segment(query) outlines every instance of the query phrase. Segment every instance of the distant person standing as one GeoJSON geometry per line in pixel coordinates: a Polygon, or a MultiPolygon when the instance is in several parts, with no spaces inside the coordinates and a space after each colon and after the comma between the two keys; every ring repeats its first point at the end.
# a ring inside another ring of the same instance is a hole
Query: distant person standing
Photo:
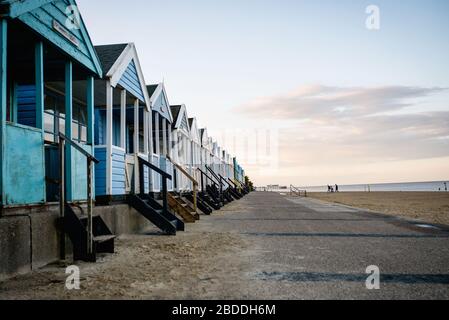
{"type": "Polygon", "coordinates": [[[335,192],[338,193],[339,191],[339,187],[336,183],[335,188],[335,192]]]}
{"type": "Polygon", "coordinates": [[[326,186],[328,187],[328,193],[332,192],[331,191],[331,186],[330,185],[326,186]]]}
{"type": "Polygon", "coordinates": [[[447,188],[447,183],[445,181],[444,184],[446,193],[448,191],[447,188]]]}

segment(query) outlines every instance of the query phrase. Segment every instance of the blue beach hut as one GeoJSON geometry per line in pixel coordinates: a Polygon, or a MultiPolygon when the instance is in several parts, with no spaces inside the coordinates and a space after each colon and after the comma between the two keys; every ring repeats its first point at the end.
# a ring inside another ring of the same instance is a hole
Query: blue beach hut
{"type": "MultiPolygon", "coordinates": [[[[173,164],[168,157],[173,158],[172,151],[172,133],[173,118],[165,86],[162,82],[158,84],[146,86],[150,97],[150,101],[152,113],[152,137],[150,151],[151,149],[151,160],[153,164],[158,166],[168,174],[173,175],[173,164]]],[[[161,188],[161,179],[154,171],[152,174],[151,192],[160,192],[161,188]]],[[[168,190],[173,192],[173,180],[168,181],[168,190]]]]}
{"type": "MultiPolygon", "coordinates": [[[[138,157],[149,160],[151,137],[151,127],[152,119],[149,95],[145,83],[135,45],[131,43],[104,45],[95,47],[104,71],[104,77],[95,81],[95,156],[101,162],[96,167],[95,175],[96,195],[97,201],[107,202],[115,198],[122,198],[127,194],[139,192],[139,174],[138,157]]],[[[147,168],[145,174],[145,182],[149,180],[147,168]]]]}
{"type": "MultiPolygon", "coordinates": [[[[82,145],[90,154],[93,150],[93,111],[94,77],[102,76],[102,69],[82,19],[73,0],[45,1],[32,0],[26,1],[0,1],[0,43],[1,63],[0,108],[1,178],[1,205],[5,207],[41,204],[58,200],[59,163],[57,153],[58,133],[63,133],[66,137],[82,145]]],[[[68,201],[81,201],[87,199],[87,172],[86,159],[77,151],[72,148],[66,148],[66,196],[68,201]]]]}
{"type": "Polygon", "coordinates": [[[0,0],[0,194],[0,254],[0,276],[17,272],[25,272],[56,260],[66,247],[60,240],[66,239],[61,228],[57,228],[60,215],[64,211],[57,202],[61,200],[59,191],[62,183],[60,166],[64,168],[66,204],[80,203],[85,204],[88,199],[88,169],[86,155],[93,153],[94,135],[94,79],[102,76],[102,68],[82,18],[74,0],[0,0]],[[66,141],[64,152],[59,154],[59,141],[66,141]],[[61,165],[60,158],[65,158],[65,166],[61,165]]]}

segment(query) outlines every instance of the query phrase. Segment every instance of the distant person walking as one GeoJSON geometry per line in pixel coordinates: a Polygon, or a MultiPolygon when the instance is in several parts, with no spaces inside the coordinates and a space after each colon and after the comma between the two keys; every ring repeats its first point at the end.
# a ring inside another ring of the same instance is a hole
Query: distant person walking
{"type": "Polygon", "coordinates": [[[335,192],[338,193],[339,191],[339,187],[336,183],[335,188],[335,192]]]}
{"type": "Polygon", "coordinates": [[[444,184],[446,193],[448,191],[447,188],[447,183],[445,181],[444,184]]]}

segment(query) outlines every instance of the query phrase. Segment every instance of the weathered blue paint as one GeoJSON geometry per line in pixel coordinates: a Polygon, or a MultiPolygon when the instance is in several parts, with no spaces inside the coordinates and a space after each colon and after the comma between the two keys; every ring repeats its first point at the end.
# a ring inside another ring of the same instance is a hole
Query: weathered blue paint
{"type": "MultiPolygon", "coordinates": [[[[5,205],[23,205],[46,202],[46,171],[50,178],[57,177],[58,161],[55,148],[45,153],[44,142],[44,46],[54,47],[61,54],[57,59],[65,59],[65,85],[66,127],[65,136],[72,138],[72,93],[73,63],[83,67],[83,71],[91,75],[87,79],[88,131],[88,142],[94,143],[93,89],[93,74],[102,77],[100,64],[82,20],[79,28],[71,28],[69,24],[72,13],[66,8],[77,3],[72,0],[56,0],[52,1],[34,0],[25,1],[2,1],[2,14],[9,20],[0,19],[0,38],[1,68],[0,101],[1,105],[0,116],[0,152],[1,166],[0,171],[1,203],[5,205]],[[7,34],[6,30],[8,23],[26,25],[37,37],[37,43],[30,43],[30,49],[34,47],[35,76],[34,83],[21,83],[16,85],[13,79],[9,79],[6,71],[7,63],[7,34]],[[10,123],[6,123],[6,110],[11,107],[10,123]],[[6,106],[6,94],[11,95],[12,106],[6,106]],[[6,92],[8,80],[12,92],[6,92]]],[[[67,201],[87,200],[87,159],[71,147],[66,147],[66,187],[67,201]]],[[[86,150],[92,152],[92,145],[86,145],[86,150]]],[[[57,190],[52,190],[54,196],[57,190]]]]}
{"type": "MultiPolygon", "coordinates": [[[[76,150],[73,150],[72,155],[71,167],[72,171],[72,201],[79,201],[87,199],[87,161],[86,157],[76,150]]],[[[92,153],[92,146],[86,145],[85,144],[84,148],[87,152],[92,153]]]]}
{"type": "Polygon", "coordinates": [[[33,127],[37,127],[36,124],[36,85],[19,85],[15,88],[17,88],[17,123],[23,125],[33,127]]]}
{"type": "MultiPolygon", "coordinates": [[[[72,82],[73,76],[73,67],[71,61],[67,61],[65,65],[65,111],[66,115],[65,120],[65,133],[66,137],[70,139],[72,138],[73,106],[73,86],[72,82]]],[[[72,148],[67,145],[65,155],[65,162],[66,171],[65,175],[66,183],[66,197],[68,201],[72,201],[73,197],[72,190],[73,192],[72,183],[72,148]]]]}
{"type": "Polygon", "coordinates": [[[41,130],[19,125],[7,124],[6,131],[5,158],[4,156],[5,165],[8,169],[3,172],[4,178],[4,192],[3,205],[13,205],[36,204],[45,202],[45,178],[44,155],[44,146],[42,138],[41,130]]]}
{"type": "Polygon", "coordinates": [[[18,1],[14,2],[11,4],[9,16],[12,18],[15,18],[29,11],[33,10],[54,0],[39,0],[35,1],[18,1]]]}
{"type": "Polygon", "coordinates": [[[7,94],[7,26],[7,20],[0,18],[0,184],[1,200],[3,203],[4,195],[4,190],[5,180],[3,174],[6,170],[5,169],[6,167],[4,159],[5,151],[3,147],[5,144],[5,135],[7,94]]]}
{"type": "Polygon", "coordinates": [[[35,105],[36,112],[35,116],[36,128],[41,129],[42,135],[44,135],[44,65],[43,54],[44,56],[43,41],[38,41],[35,46],[35,83],[36,107],[35,105]]]}
{"type": "Polygon", "coordinates": [[[128,92],[132,94],[141,101],[145,102],[144,94],[142,89],[141,82],[140,82],[137,70],[134,60],[132,60],[123,74],[118,84],[128,91],[128,92]]]}
{"type": "Polygon", "coordinates": [[[93,47],[92,43],[82,19],[80,19],[80,25],[73,28],[73,12],[70,11],[70,6],[76,6],[76,2],[72,0],[42,1],[34,0],[12,2],[9,15],[20,20],[74,59],[96,74],[101,77],[102,73],[101,67],[93,47]]]}

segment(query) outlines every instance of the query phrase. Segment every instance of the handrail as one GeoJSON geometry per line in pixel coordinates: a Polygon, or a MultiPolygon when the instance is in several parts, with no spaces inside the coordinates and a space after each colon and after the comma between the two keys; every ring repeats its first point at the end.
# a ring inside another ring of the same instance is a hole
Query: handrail
{"type": "MultiPolygon", "coordinates": [[[[213,184],[217,185],[220,183],[216,180],[215,182],[211,177],[212,176],[210,176],[201,169],[199,168],[196,169],[200,171],[200,173],[201,173],[207,177],[213,184]]],[[[212,178],[216,179],[215,177],[212,178]]]]}
{"type": "MultiPolygon", "coordinates": [[[[140,192],[143,196],[145,193],[144,180],[144,172],[143,167],[145,166],[149,167],[149,168],[162,176],[162,183],[163,203],[163,212],[166,213],[168,212],[168,191],[167,180],[172,180],[172,176],[159,168],[148,161],[139,156],[138,155],[139,167],[140,192]]],[[[148,179],[150,185],[151,187],[151,179],[148,179]]],[[[149,192],[151,192],[151,188],[149,188],[149,192]]]]}
{"type": "Polygon", "coordinates": [[[73,147],[83,155],[89,160],[93,161],[94,163],[98,164],[101,162],[83,148],[82,146],[66,136],[62,133],[59,133],[59,137],[65,141],[67,143],[73,147]]]}
{"type": "MultiPolygon", "coordinates": [[[[93,163],[99,164],[101,162],[88,152],[80,145],[62,133],[59,133],[59,144],[60,176],[60,215],[63,220],[65,218],[66,194],[65,176],[66,164],[65,158],[66,156],[65,152],[66,144],[80,152],[87,160],[87,203],[88,207],[87,214],[87,250],[88,254],[92,254],[94,250],[93,245],[93,185],[92,181],[93,173],[93,163]]],[[[65,233],[62,229],[60,243],[60,258],[64,261],[66,256],[65,245],[65,233]]]]}
{"type": "Polygon", "coordinates": [[[221,174],[218,174],[218,175],[222,180],[223,181],[229,186],[227,187],[231,187],[231,186],[227,180],[226,181],[226,177],[225,179],[221,174]]]}
{"type": "Polygon", "coordinates": [[[166,158],[178,169],[195,185],[198,186],[199,184],[194,177],[193,177],[187,172],[185,168],[184,168],[179,164],[175,162],[168,156],[166,158]]]}
{"type": "Polygon", "coordinates": [[[235,188],[238,188],[237,184],[233,181],[232,180],[231,178],[228,178],[228,182],[229,181],[233,184],[235,188]]]}
{"type": "Polygon", "coordinates": [[[224,185],[221,181],[221,180],[213,170],[207,165],[206,164],[206,169],[212,174],[219,183],[220,185],[224,186],[224,185]]]}
{"type": "Polygon", "coordinates": [[[240,187],[241,188],[243,188],[243,184],[237,179],[234,179],[235,183],[236,181],[237,183],[240,187]]]}
{"type": "Polygon", "coordinates": [[[145,165],[162,176],[170,180],[172,180],[172,176],[156,166],[151,163],[143,158],[139,156],[138,157],[139,161],[140,161],[145,165]]]}
{"type": "MultiPolygon", "coordinates": [[[[196,169],[201,173],[202,185],[202,192],[205,192],[205,188],[203,179],[204,175],[208,180],[210,180],[212,184],[216,186],[218,189],[218,185],[217,182],[213,180],[210,176],[201,169],[199,168],[196,169]]],[[[206,180],[206,184],[207,186],[207,182],[206,180]]]]}
{"type": "Polygon", "coordinates": [[[216,178],[219,183],[220,191],[219,189],[221,201],[224,203],[223,187],[224,185],[222,181],[208,165],[205,165],[206,169],[216,178]]]}
{"type": "Polygon", "coordinates": [[[193,203],[194,207],[194,211],[197,212],[197,188],[199,184],[196,180],[196,179],[191,176],[181,165],[175,162],[167,155],[166,158],[179,170],[193,183],[193,199],[194,199],[193,203]]]}

